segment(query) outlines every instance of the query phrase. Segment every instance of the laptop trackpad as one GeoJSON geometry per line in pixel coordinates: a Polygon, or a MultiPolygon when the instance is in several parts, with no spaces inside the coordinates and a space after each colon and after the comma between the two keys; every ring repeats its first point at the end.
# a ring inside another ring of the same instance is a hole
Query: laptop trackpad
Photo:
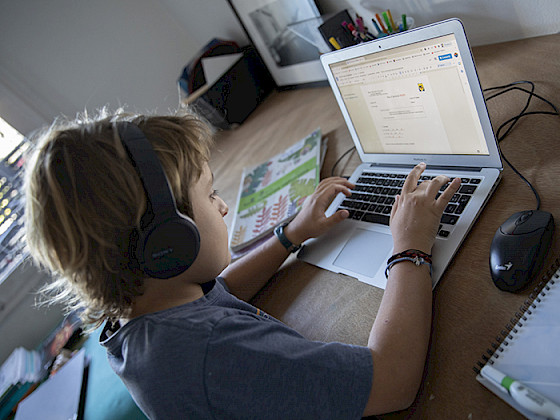
{"type": "Polygon", "coordinates": [[[379,232],[360,229],[355,229],[352,236],[344,246],[342,250],[335,260],[333,265],[367,276],[373,277],[381,266],[385,264],[386,257],[393,245],[391,235],[379,232]]]}

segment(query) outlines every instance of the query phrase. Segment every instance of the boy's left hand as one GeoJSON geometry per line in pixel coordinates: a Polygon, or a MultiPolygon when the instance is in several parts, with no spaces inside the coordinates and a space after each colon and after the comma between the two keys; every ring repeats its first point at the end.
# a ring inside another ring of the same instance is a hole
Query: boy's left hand
{"type": "Polygon", "coordinates": [[[330,177],[321,181],[312,195],[307,198],[301,210],[295,218],[285,227],[284,232],[287,238],[294,244],[300,244],[309,238],[313,238],[319,236],[327,231],[336,224],[347,218],[349,214],[347,210],[339,210],[330,217],[325,217],[325,212],[328,207],[337,194],[341,192],[347,196],[351,196],[351,189],[356,187],[346,179],[339,177],[330,177]]]}

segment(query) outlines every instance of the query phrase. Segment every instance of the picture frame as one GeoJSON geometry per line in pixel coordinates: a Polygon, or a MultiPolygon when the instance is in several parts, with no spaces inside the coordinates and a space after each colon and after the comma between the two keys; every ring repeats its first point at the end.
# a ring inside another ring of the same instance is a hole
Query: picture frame
{"type": "Polygon", "coordinates": [[[298,35],[294,27],[307,22],[312,26],[314,21],[319,21],[312,29],[317,28],[321,22],[320,13],[313,0],[227,0],[248,36],[260,55],[278,87],[294,87],[298,85],[327,85],[327,78],[319,59],[321,52],[319,48],[307,39],[298,35]]]}

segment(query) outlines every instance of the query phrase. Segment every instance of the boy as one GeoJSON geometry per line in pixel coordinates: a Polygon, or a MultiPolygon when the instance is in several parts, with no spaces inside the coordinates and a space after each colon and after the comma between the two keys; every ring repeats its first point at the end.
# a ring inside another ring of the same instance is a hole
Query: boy
{"type": "Polygon", "coordinates": [[[440,188],[450,181],[443,176],[417,184],[425,164],[413,168],[393,206],[391,220],[395,257],[390,267],[388,282],[367,347],[333,343],[312,342],[245,302],[258,292],[288,256],[293,246],[320,235],[349,215],[343,210],[326,219],[324,211],[338,192],[350,196],[353,185],[341,177],[323,180],[295,219],[257,250],[231,265],[224,217],[229,209],[213,188],[209,162],[212,134],[208,126],[194,115],[153,117],[116,115],[89,121],[53,125],[40,139],[28,170],[27,187],[28,242],[35,258],[60,278],[48,290],[58,293],[53,299],[84,307],[86,320],[98,325],[105,322],[100,344],[106,347],[111,365],[129,389],[136,402],[149,418],[354,418],[406,408],[414,399],[422,377],[430,330],[432,287],[429,256],[442,212],[461,182],[455,179],[436,200],[440,188]],[[164,170],[179,212],[193,220],[200,237],[200,247],[192,264],[180,274],[164,279],[146,275],[135,252],[145,216],[153,206],[119,133],[125,121],[133,122],[150,142],[164,170]],[[410,264],[411,256],[420,258],[423,264],[410,264]]]}

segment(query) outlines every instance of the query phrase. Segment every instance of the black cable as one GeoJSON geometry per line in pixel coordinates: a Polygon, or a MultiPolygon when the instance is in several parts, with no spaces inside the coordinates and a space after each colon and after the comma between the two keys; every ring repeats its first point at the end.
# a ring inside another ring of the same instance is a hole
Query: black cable
{"type": "MultiPolygon", "coordinates": [[[[518,81],[506,85],[488,88],[482,91],[485,92],[502,89],[501,91],[485,98],[488,101],[494,98],[511,91],[518,90],[526,93],[529,95],[526,103],[523,109],[515,116],[502,123],[496,131],[496,138],[498,143],[505,139],[520,119],[526,116],[542,114],[547,115],[560,115],[559,111],[553,103],[542,97],[534,93],[535,85],[532,81],[518,81]],[[529,107],[533,97],[536,97],[551,106],[554,112],[546,111],[536,111],[526,112],[529,107]],[[518,85],[521,84],[527,84],[531,85],[531,91],[514,85],[518,85]],[[502,136],[501,132],[506,126],[507,128],[504,134],[502,136]]],[[[541,200],[537,191],[533,186],[509,161],[501,149],[501,154],[503,159],[518,176],[528,185],[535,195],[537,203],[537,210],[540,210],[541,200]]]]}
{"type": "Polygon", "coordinates": [[[503,89],[507,89],[486,98],[486,101],[513,90],[519,90],[529,94],[526,105],[520,113],[516,116],[502,124],[496,135],[499,142],[508,135],[513,127],[519,120],[522,116],[534,114],[541,114],[558,115],[559,111],[553,103],[544,98],[539,95],[534,93],[535,86],[533,82],[527,81],[521,81],[517,82],[514,82],[508,85],[484,89],[485,92],[490,90],[503,89]],[[530,113],[525,112],[528,108],[533,97],[536,97],[551,106],[554,112],[539,111],[530,113]],[[531,91],[512,85],[526,83],[531,84],[531,91]],[[499,135],[501,128],[510,122],[512,122],[505,134],[502,136],[499,135]]]}
{"type": "Polygon", "coordinates": [[[529,112],[523,113],[511,118],[505,122],[500,126],[496,132],[496,137],[499,143],[500,142],[507,136],[511,130],[512,129],[508,129],[508,130],[504,135],[500,136],[500,132],[503,127],[508,123],[512,121],[516,121],[513,123],[516,123],[522,117],[530,115],[540,115],[538,114],[547,115],[559,115],[559,113],[557,112],[539,111],[532,111],[534,112],[529,112]]]}
{"type": "Polygon", "coordinates": [[[334,172],[336,167],[344,157],[356,149],[356,146],[353,146],[341,155],[339,158],[334,164],[331,170],[331,176],[334,176],[334,172]]]}

